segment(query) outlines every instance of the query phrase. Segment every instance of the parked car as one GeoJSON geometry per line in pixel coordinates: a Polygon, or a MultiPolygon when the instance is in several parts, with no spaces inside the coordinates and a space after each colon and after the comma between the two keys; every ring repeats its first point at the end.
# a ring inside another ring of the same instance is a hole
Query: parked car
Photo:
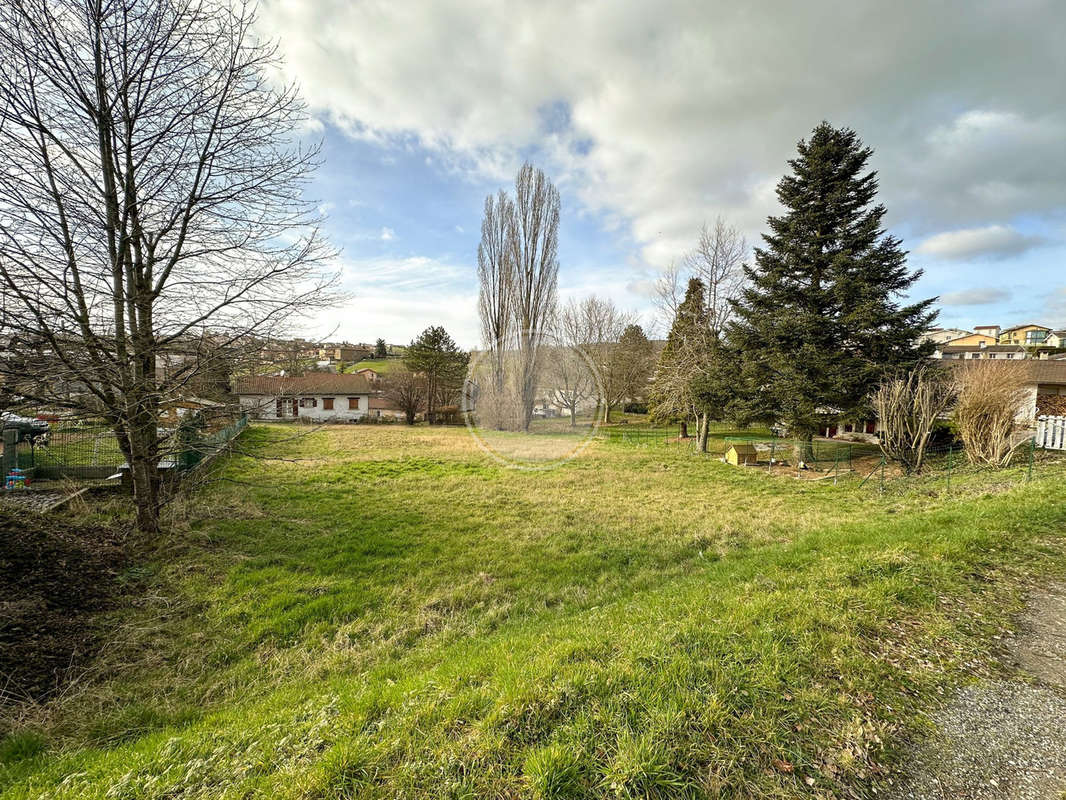
{"type": "Polygon", "coordinates": [[[11,429],[18,431],[17,442],[29,442],[34,446],[47,444],[50,436],[50,426],[48,421],[21,416],[13,412],[0,412],[0,429],[6,431],[11,429]]]}

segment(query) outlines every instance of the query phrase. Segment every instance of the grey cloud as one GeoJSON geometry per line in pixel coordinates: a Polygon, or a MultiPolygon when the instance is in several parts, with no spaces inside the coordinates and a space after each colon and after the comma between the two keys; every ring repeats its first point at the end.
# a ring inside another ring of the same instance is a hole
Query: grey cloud
{"type": "Polygon", "coordinates": [[[989,305],[1010,300],[1011,292],[1005,289],[988,287],[989,288],[978,288],[947,293],[940,296],[939,302],[944,305],[951,306],[964,306],[989,305]]]}
{"type": "Polygon", "coordinates": [[[917,252],[945,259],[965,260],[975,258],[988,258],[999,259],[1018,256],[1032,249],[1049,243],[1045,237],[1026,234],[1004,225],[992,225],[984,227],[950,231],[937,234],[927,239],[917,248],[917,252]]]}
{"type": "Polygon", "coordinates": [[[344,126],[352,135],[384,142],[417,142],[438,152],[444,164],[494,177],[507,176],[530,149],[587,208],[624,219],[650,265],[662,266],[689,248],[702,220],[722,213],[754,237],[777,206],[773,189],[796,145],[821,119],[854,127],[875,150],[890,222],[922,236],[945,229],[978,227],[1026,213],[1040,218],[1066,206],[1066,161],[1060,151],[1066,136],[1066,17],[1058,0],[974,4],[966,0],[849,3],[843,13],[837,1],[732,3],[679,0],[656,3],[550,0],[535,4],[430,0],[383,4],[355,4],[345,0],[266,0],[261,16],[268,32],[279,37],[290,75],[298,80],[313,112],[344,126]],[[545,127],[543,108],[564,105],[568,124],[545,127]]]}

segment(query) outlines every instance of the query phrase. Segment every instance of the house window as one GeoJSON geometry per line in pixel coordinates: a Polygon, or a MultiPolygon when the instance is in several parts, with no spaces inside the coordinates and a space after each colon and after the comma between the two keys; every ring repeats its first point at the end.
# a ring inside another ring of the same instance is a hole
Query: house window
{"type": "Polygon", "coordinates": [[[334,406],[334,398],[330,397],[323,397],[323,410],[333,410],[334,406]]]}
{"type": "Polygon", "coordinates": [[[359,409],[359,405],[360,397],[348,397],[348,408],[351,410],[355,410],[359,409]]]}
{"type": "Polygon", "coordinates": [[[300,408],[317,408],[317,399],[313,397],[305,397],[300,399],[300,408]]]}

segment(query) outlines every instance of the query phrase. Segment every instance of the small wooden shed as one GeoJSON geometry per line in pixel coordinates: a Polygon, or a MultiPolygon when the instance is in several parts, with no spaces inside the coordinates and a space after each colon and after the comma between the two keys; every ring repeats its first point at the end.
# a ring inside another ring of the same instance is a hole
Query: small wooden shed
{"type": "Polygon", "coordinates": [[[727,450],[725,456],[727,463],[737,466],[742,466],[753,465],[757,463],[757,453],[756,449],[752,444],[746,443],[732,443],[727,450]]]}

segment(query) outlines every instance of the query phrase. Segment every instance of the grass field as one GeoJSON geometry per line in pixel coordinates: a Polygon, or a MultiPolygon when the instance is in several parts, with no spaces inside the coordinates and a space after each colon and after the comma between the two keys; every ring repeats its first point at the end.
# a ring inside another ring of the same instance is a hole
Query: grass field
{"type": "Polygon", "coordinates": [[[138,568],[150,589],[115,620],[116,633],[95,671],[48,707],[25,710],[0,743],[0,793],[5,798],[315,798],[652,797],[866,795],[889,781],[904,737],[921,730],[920,714],[952,686],[992,668],[993,647],[1028,585],[1065,568],[1064,465],[1046,465],[1026,484],[1010,473],[959,473],[951,497],[921,484],[888,499],[848,481],[814,484],[737,468],[676,448],[639,448],[597,440],[577,459],[548,472],[505,469],[485,455],[462,428],[347,426],[306,434],[289,428],[254,426],[242,436],[244,450],[273,459],[232,456],[220,481],[186,503],[186,522],[138,568]]]}
{"type": "Polygon", "coordinates": [[[366,368],[372,369],[383,375],[387,374],[394,370],[402,368],[403,364],[403,360],[399,358],[388,358],[386,359],[365,359],[355,363],[345,368],[345,372],[353,373],[366,368]]]}

